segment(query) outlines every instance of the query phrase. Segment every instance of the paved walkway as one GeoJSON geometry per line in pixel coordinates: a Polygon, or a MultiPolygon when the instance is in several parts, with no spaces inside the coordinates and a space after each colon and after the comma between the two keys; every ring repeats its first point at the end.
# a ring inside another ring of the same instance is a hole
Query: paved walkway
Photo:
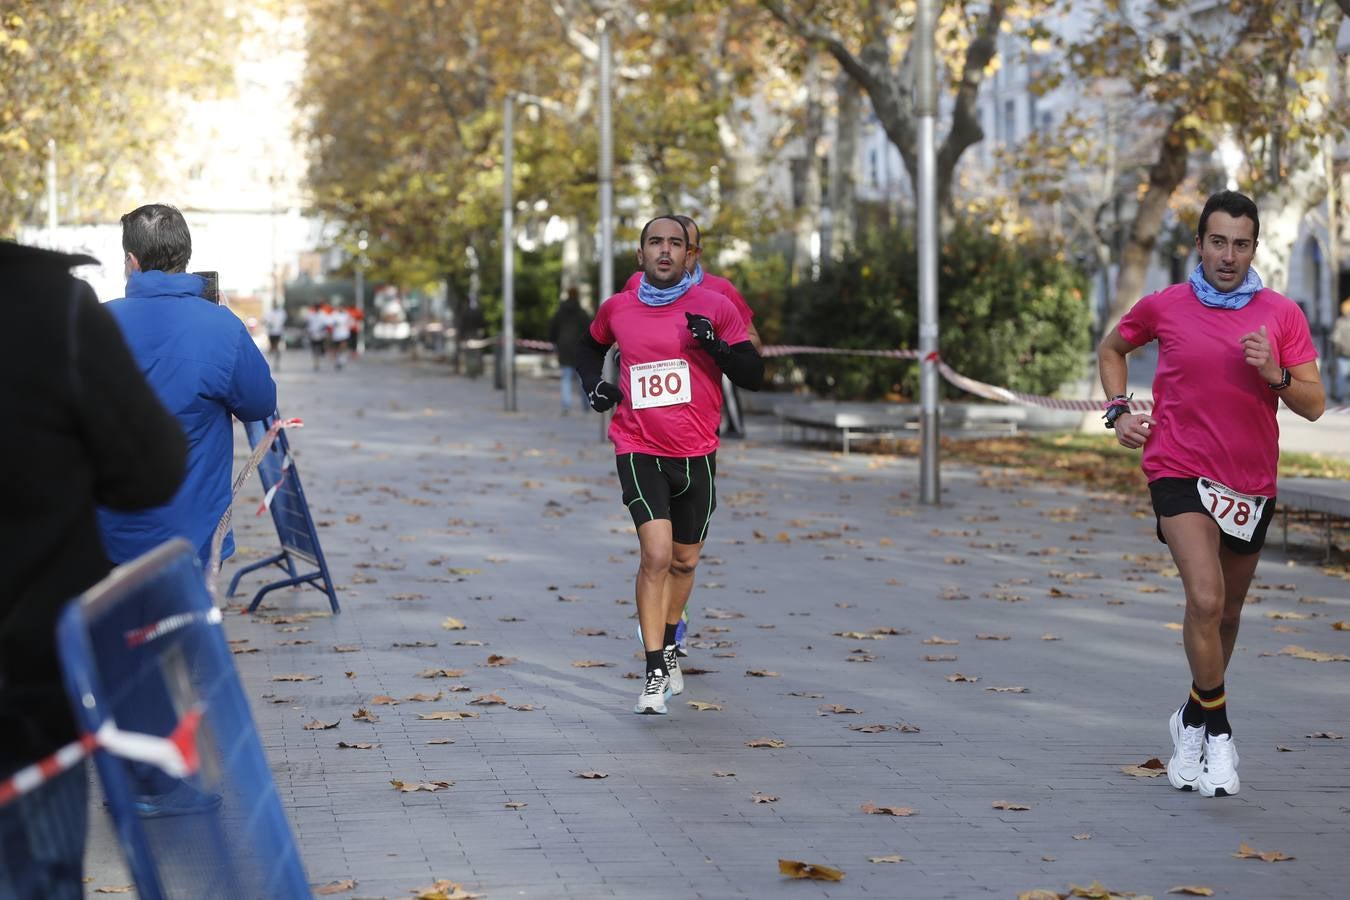
{"type": "MultiPolygon", "coordinates": [[[[490,383],[449,378],[441,368],[373,358],[340,374],[313,375],[297,353],[280,377],[282,412],[308,423],[291,436],[345,611],[291,625],[229,615],[228,636],[263,651],[236,658],[313,883],[359,881],[344,897],[399,897],[444,877],[488,898],[999,897],[1092,883],[1159,897],[1176,885],[1207,885],[1220,897],[1343,897],[1350,868],[1350,741],[1308,737],[1319,732],[1350,734],[1350,662],[1317,663],[1279,654],[1286,645],[1350,655],[1350,633],[1330,626],[1350,618],[1350,583],[1318,570],[1314,552],[1288,561],[1275,550],[1263,560],[1228,684],[1244,783],[1238,797],[1208,801],[1121,770],[1170,753],[1165,720],[1189,686],[1179,635],[1182,593],[1140,501],[1014,481],[1000,472],[946,467],[942,508],[919,506],[915,460],[827,454],[778,444],[776,427],[759,426],[763,441],[729,442],[719,459],[720,499],[692,603],[695,673],[667,718],[631,715],[640,670],[631,599],[636,545],[595,415],[557,416],[554,382],[520,384],[521,413],[505,414],[490,383]],[[780,857],[837,867],[848,873],[841,883],[788,882],[777,872],[780,857]],[[1242,843],[1296,857],[1287,863],[1233,858],[1242,843]],[[398,793],[389,780],[454,782],[439,792],[398,793]],[[863,805],[911,808],[913,816],[864,813],[863,805]],[[457,722],[420,718],[438,710],[477,715],[457,722]],[[305,684],[272,681],[289,672],[321,676],[305,684]],[[342,722],[335,730],[305,731],[313,719],[342,722]],[[376,744],[372,750],[338,749],[337,742],[376,744]],[[495,693],[505,704],[470,705],[495,693]],[[379,721],[352,719],[363,706],[379,721]]],[[[270,520],[253,518],[255,488],[235,510],[241,553],[227,569],[273,550],[270,520]]],[[[126,883],[101,815],[91,851],[93,885],[126,883]]],[[[314,591],[275,594],[267,614],[325,611],[327,603],[314,591]]]]}

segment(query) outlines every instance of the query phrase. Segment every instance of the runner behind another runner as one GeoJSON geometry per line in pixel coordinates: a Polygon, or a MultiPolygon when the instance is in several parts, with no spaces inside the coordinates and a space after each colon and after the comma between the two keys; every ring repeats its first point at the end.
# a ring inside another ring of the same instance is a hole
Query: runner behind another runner
{"type": "Polygon", "coordinates": [[[1170,783],[1179,790],[1198,790],[1205,797],[1232,795],[1239,791],[1238,759],[1226,710],[1225,673],[1236,641],[1242,609],[1274,511],[1278,454],[1277,401],[1312,422],[1324,412],[1324,394],[1306,319],[1295,302],[1265,287],[1251,265],[1260,231],[1255,202],[1241,194],[1227,190],[1209,197],[1199,218],[1196,241],[1200,262],[1187,281],[1141,299],[1102,342],[1098,350],[1100,377],[1108,397],[1105,420],[1125,448],[1143,448],[1142,461],[1157,519],[1157,536],[1169,547],[1187,595],[1182,638],[1193,679],[1188,699],[1168,720],[1175,749],[1167,768],[1170,783]],[[1152,416],[1128,412],[1126,353],[1155,339],[1159,342],[1159,360],[1153,384],[1154,410],[1152,416]]]}
{"type": "Polygon", "coordinates": [[[763,362],[748,338],[738,309],[724,296],[694,286],[685,265],[689,240],[684,224],[670,215],[651,219],[642,229],[638,257],[645,274],[636,291],[623,291],[604,302],[578,348],[577,368],[593,410],[616,409],[608,432],[617,452],[616,464],[624,499],[637,529],[641,555],[635,591],[646,659],[646,681],[634,712],[648,714],[667,714],[666,696],[684,690],[673,635],[693,587],[695,570],[716,502],[715,481],[722,374],[747,390],[757,390],[763,381],[763,362]],[[603,361],[609,346],[620,347],[619,386],[602,380],[603,361]]]}

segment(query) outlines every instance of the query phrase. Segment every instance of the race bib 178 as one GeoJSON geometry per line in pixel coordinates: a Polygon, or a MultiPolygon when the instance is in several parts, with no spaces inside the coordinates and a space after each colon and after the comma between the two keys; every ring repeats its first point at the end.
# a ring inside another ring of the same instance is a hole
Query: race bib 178
{"type": "Polygon", "coordinates": [[[1270,498],[1257,495],[1248,495],[1235,491],[1220,483],[1206,478],[1198,478],[1197,485],[1199,495],[1206,508],[1219,526],[1224,532],[1244,541],[1250,541],[1261,516],[1265,504],[1270,498]]]}
{"type": "Polygon", "coordinates": [[[691,397],[689,362],[685,359],[677,358],[633,365],[630,368],[630,386],[629,395],[631,407],[635,409],[669,406],[690,403],[691,397]]]}

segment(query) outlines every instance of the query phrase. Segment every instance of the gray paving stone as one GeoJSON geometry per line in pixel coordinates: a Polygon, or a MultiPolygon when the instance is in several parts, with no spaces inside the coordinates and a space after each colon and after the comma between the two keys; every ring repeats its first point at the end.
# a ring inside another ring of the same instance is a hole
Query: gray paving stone
{"type": "MultiPolygon", "coordinates": [[[[1344,654],[1350,639],[1328,623],[1350,619],[1350,589],[1303,556],[1266,553],[1227,684],[1244,776],[1239,796],[1210,802],[1119,769],[1170,752],[1165,720],[1189,684],[1176,630],[1182,593],[1140,497],[1118,498],[945,464],[941,508],[918,506],[916,460],[833,454],[778,444],[774,426],[756,422],[755,440],[728,442],[719,455],[719,502],[691,606],[695,674],[667,717],[635,717],[628,710],[639,688],[632,600],[635,541],[594,416],[556,417],[552,383],[522,382],[519,413],[506,415],[489,383],[453,379],[437,366],[370,357],[341,375],[288,370],[280,378],[282,412],[307,421],[291,438],[345,611],[283,634],[263,618],[227,616],[226,631],[263,651],[235,657],[283,801],[314,883],[356,877],[354,896],[398,896],[442,876],[490,897],[804,897],[973,898],[1092,882],[1160,897],[1177,884],[1207,884],[1224,898],[1342,897],[1350,866],[1350,742],[1305,738],[1306,733],[1350,730],[1350,697],[1341,663],[1316,664],[1277,654],[1288,643],[1344,654]],[[845,882],[785,884],[776,867],[780,856],[843,867],[845,882]],[[1232,858],[1241,842],[1297,857],[1277,865],[1232,858]],[[455,781],[437,794],[394,792],[389,779],[455,781]],[[372,706],[374,696],[440,692],[437,702],[372,706]],[[466,705],[473,696],[493,692],[534,712],[466,705]],[[917,809],[907,819],[861,813],[865,802],[917,809]],[[861,734],[848,726],[904,722],[922,731],[861,734]],[[477,711],[476,720],[419,721],[430,710],[477,711]],[[836,635],[881,627],[901,630],[876,641],[836,635]],[[291,684],[270,681],[290,671],[321,675],[321,681],[291,684]],[[416,678],[427,667],[465,669],[458,678],[416,678]],[[337,750],[337,740],[379,742],[375,751],[337,750]],[[333,731],[304,732],[313,717],[342,721],[333,731]],[[748,739],[784,739],[785,749],[747,749],[748,739]],[[844,704],[862,713],[817,715],[823,704],[844,704]],[[362,704],[380,716],[374,725],[350,719],[362,704]],[[695,712],[687,699],[718,701],[720,712],[695,712]],[[997,799],[1031,805],[1025,813],[994,810],[997,799]],[[489,653],[518,658],[512,666],[487,667],[489,653]],[[774,804],[753,804],[755,790],[780,796],[774,804]],[[875,865],[867,857],[892,854],[907,862],[875,865]],[[581,659],[604,660],[608,668],[573,668],[581,659]],[[447,615],[466,623],[460,632],[440,627],[447,615]],[[575,777],[590,768],[609,773],[602,781],[575,777]],[[980,677],[976,683],[948,683],[954,672],[980,677]],[[1028,694],[990,692],[996,686],[1026,686],[1028,694]],[[746,677],[750,668],[778,671],[779,677],[746,677]],[[744,618],[710,618],[708,610],[731,610],[744,618]],[[436,647],[394,648],[421,639],[436,647]]],[[[252,485],[234,511],[240,553],[224,574],[275,545],[252,485]]],[[[127,882],[105,820],[96,816],[88,866],[96,885],[127,882]]],[[[269,597],[269,613],[321,611],[318,593],[283,591],[269,597]]]]}

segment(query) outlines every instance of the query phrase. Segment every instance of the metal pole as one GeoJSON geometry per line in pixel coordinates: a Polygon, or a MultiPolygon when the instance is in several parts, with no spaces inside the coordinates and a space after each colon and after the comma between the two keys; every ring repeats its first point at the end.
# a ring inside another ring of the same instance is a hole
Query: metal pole
{"type": "MultiPolygon", "coordinates": [[[[600,258],[599,277],[599,301],[603,302],[614,293],[613,262],[613,144],[612,109],[612,49],[606,19],[599,20],[599,88],[600,100],[599,185],[600,216],[599,227],[600,258]]],[[[609,381],[614,379],[614,354],[611,349],[604,366],[604,375],[609,381]]],[[[600,436],[602,444],[607,438],[608,414],[600,417],[600,436]]]]}
{"type": "Polygon", "coordinates": [[[48,154],[47,165],[47,237],[50,247],[55,247],[58,223],[57,200],[57,146],[54,139],[49,139],[47,143],[48,154]]]}
{"type": "Polygon", "coordinates": [[[505,398],[504,407],[507,412],[516,412],[514,360],[514,287],[513,152],[514,95],[508,94],[504,102],[503,137],[503,197],[502,278],[503,320],[501,345],[499,349],[505,398]]]}
{"type": "Polygon", "coordinates": [[[934,0],[919,0],[915,36],[917,53],[915,73],[914,99],[918,120],[918,218],[919,325],[921,432],[921,502],[926,505],[940,504],[938,371],[934,356],[938,349],[937,242],[937,223],[935,169],[935,123],[936,105],[935,23],[936,15],[934,0]]]}

